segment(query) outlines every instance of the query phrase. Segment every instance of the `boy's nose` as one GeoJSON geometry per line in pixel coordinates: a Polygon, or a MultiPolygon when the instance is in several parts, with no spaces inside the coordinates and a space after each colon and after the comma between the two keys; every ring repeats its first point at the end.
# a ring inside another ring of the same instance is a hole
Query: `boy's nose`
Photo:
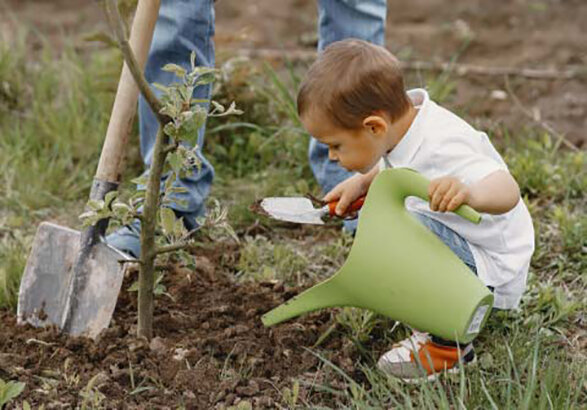
{"type": "Polygon", "coordinates": [[[338,161],[338,159],[336,155],[334,154],[332,150],[329,150],[328,153],[329,160],[334,161],[338,161]]]}

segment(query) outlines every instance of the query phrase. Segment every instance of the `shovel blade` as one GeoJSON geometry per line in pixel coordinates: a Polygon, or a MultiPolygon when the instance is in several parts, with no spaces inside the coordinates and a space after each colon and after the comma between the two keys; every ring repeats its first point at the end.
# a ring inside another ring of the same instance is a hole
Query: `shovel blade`
{"type": "MultiPolygon", "coordinates": [[[[78,256],[80,244],[80,232],[44,221],[38,228],[21,282],[18,301],[17,316],[20,323],[27,322],[37,327],[55,325],[61,328],[67,304],[68,290],[73,277],[73,267],[78,256]]],[[[74,335],[84,335],[94,338],[109,325],[123,280],[126,264],[120,264],[119,260],[129,259],[126,255],[103,243],[98,243],[92,247],[91,254],[84,266],[84,273],[87,278],[87,284],[81,292],[72,296],[78,299],[77,308],[71,314],[71,324],[68,332],[74,335]]]]}

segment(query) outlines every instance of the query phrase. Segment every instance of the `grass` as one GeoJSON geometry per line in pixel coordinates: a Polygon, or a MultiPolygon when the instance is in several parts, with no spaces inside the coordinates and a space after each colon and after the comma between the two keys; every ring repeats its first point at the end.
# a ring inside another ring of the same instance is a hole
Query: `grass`
{"type": "Polygon", "coordinates": [[[78,226],[77,215],[81,210],[89,189],[106,129],[119,60],[115,53],[105,52],[83,58],[70,47],[57,56],[46,44],[32,59],[27,44],[28,34],[23,31],[17,34],[16,43],[0,42],[0,153],[0,286],[0,306],[16,307],[15,295],[33,234],[39,221],[45,219],[54,219],[74,227],[78,226]]]}
{"type": "MultiPolygon", "coordinates": [[[[507,136],[497,144],[519,183],[534,220],[537,245],[530,272],[528,288],[519,311],[494,315],[476,344],[480,359],[476,366],[465,370],[466,377],[442,378],[436,383],[409,386],[385,377],[372,368],[378,357],[372,341],[386,346],[408,334],[408,329],[377,316],[357,309],[343,309],[333,316],[332,334],[343,338],[361,354],[351,373],[335,363],[336,353],[313,348],[323,363],[314,379],[299,378],[283,394],[283,406],[321,408],[327,403],[337,408],[481,408],[563,409],[586,407],[585,382],[584,324],[587,221],[585,193],[587,186],[585,153],[564,151],[555,138],[538,129],[529,129],[519,136],[507,136]]],[[[16,45],[0,42],[0,287],[0,307],[14,309],[20,276],[38,222],[47,218],[75,227],[89,188],[105,132],[121,58],[111,51],[100,51],[82,57],[70,47],[56,56],[47,45],[32,57],[28,52],[24,32],[16,45]]],[[[257,198],[272,195],[298,195],[318,191],[306,161],[308,137],[300,128],[292,106],[292,92],[304,67],[289,67],[279,74],[267,67],[259,68],[247,60],[231,61],[229,76],[215,87],[218,100],[236,100],[246,113],[227,124],[209,122],[205,151],[218,171],[212,194],[230,207],[230,218],[243,240],[233,268],[241,280],[281,279],[298,285],[330,274],[342,263],[352,241],[333,230],[323,238],[295,234],[251,213],[247,207],[257,198]],[[262,235],[247,235],[251,228],[266,232],[262,235]]],[[[450,75],[428,79],[438,98],[449,101],[454,88],[450,75]]],[[[129,178],[139,173],[141,168],[136,147],[130,154],[129,178]]],[[[79,390],[85,399],[94,402],[91,386],[79,390]]]]}

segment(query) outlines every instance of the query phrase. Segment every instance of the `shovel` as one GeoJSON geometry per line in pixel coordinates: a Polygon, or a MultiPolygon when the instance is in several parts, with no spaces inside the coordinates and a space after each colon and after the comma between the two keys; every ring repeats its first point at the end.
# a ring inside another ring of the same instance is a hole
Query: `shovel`
{"type": "MultiPolygon", "coordinates": [[[[81,232],[47,222],[41,223],[36,233],[20,286],[17,313],[19,323],[27,322],[35,326],[57,325],[64,332],[74,335],[84,335],[94,338],[109,325],[123,280],[125,267],[120,261],[129,260],[128,256],[108,245],[102,240],[109,221],[103,220],[81,232]]],[[[91,200],[103,200],[107,193],[117,189],[122,169],[123,154],[136,109],[138,94],[138,89],[128,67],[124,64],[97,170],[89,196],[91,200]]],[[[131,29],[130,44],[140,68],[144,68],[159,10],[159,0],[140,0],[131,29]]]]}
{"type": "MultiPolygon", "coordinates": [[[[297,197],[270,197],[262,200],[259,205],[263,213],[275,219],[290,222],[306,224],[325,224],[322,218],[326,216],[333,217],[337,216],[335,211],[339,201],[329,202],[319,208],[315,208],[312,202],[309,198],[297,197]]],[[[346,211],[346,215],[352,214],[360,209],[363,205],[366,196],[362,196],[350,204],[346,211]]]]}

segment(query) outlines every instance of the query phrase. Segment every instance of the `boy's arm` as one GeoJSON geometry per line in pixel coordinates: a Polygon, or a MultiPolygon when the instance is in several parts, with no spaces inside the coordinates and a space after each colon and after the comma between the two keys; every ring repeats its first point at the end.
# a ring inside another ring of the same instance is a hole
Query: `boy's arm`
{"type": "Polygon", "coordinates": [[[514,208],[520,199],[520,193],[518,185],[514,178],[506,171],[500,170],[492,173],[469,187],[454,177],[443,177],[432,180],[429,187],[430,207],[433,211],[452,211],[465,202],[477,211],[492,214],[502,214],[507,212],[514,208]]]}
{"type": "Polygon", "coordinates": [[[508,212],[516,206],[520,199],[520,191],[517,183],[510,173],[501,170],[492,173],[470,187],[470,194],[467,203],[476,210],[492,214],[502,214],[508,212]]]}

